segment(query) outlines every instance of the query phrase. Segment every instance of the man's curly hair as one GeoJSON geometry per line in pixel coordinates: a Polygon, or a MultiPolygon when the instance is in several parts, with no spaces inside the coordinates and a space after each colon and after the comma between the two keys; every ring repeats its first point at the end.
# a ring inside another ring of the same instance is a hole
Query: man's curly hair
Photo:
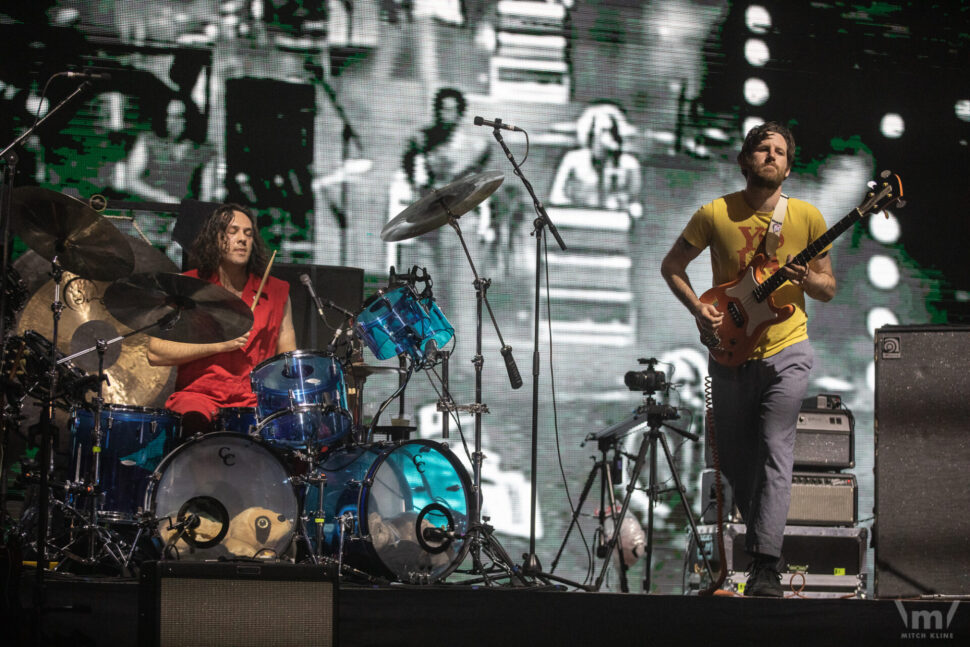
{"type": "Polygon", "coordinates": [[[228,246],[226,231],[234,217],[234,212],[239,211],[248,217],[253,227],[253,236],[252,251],[246,267],[248,273],[261,276],[267,266],[268,258],[267,248],[259,233],[254,216],[249,209],[234,203],[227,203],[216,208],[206,221],[191,248],[190,257],[192,264],[198,271],[200,278],[207,279],[214,275],[228,246]]]}

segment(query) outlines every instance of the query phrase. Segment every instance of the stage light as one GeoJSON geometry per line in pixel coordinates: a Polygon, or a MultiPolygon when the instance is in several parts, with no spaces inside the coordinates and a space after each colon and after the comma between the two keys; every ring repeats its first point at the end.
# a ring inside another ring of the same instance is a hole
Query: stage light
{"type": "Polygon", "coordinates": [[[766,34],[770,28],[772,23],[770,14],[764,6],[758,5],[750,5],[745,12],[745,24],[750,31],[757,34],[766,34]]]}
{"type": "Polygon", "coordinates": [[[900,138],[905,132],[905,123],[902,116],[896,113],[888,113],[882,117],[880,124],[880,131],[886,138],[896,139],[900,138]]]}
{"type": "Polygon", "coordinates": [[[957,118],[966,122],[970,122],[970,99],[964,99],[956,101],[954,108],[957,118]]]}
{"type": "Polygon", "coordinates": [[[770,58],[770,53],[767,45],[763,40],[751,38],[747,40],[745,44],[744,51],[745,57],[749,64],[758,67],[764,66],[770,58]]]}
{"type": "Polygon", "coordinates": [[[901,232],[899,221],[893,213],[888,211],[871,215],[869,222],[869,230],[871,235],[877,242],[888,245],[896,243],[899,239],[901,232]]]}
{"type": "Polygon", "coordinates": [[[871,308],[867,314],[867,329],[870,336],[874,338],[875,332],[878,328],[887,325],[898,325],[899,321],[894,312],[888,308],[882,306],[871,308]]]}
{"type": "Polygon", "coordinates": [[[900,276],[899,269],[894,259],[885,255],[879,254],[871,257],[868,262],[867,272],[870,283],[876,287],[881,289],[888,290],[893,288],[898,284],[900,276]]]}
{"type": "Polygon", "coordinates": [[[758,116],[750,116],[744,119],[742,129],[742,133],[746,134],[753,128],[765,122],[765,118],[758,116]]]}
{"type": "Polygon", "coordinates": [[[767,84],[761,79],[753,77],[746,80],[744,84],[743,92],[745,100],[751,105],[760,106],[765,104],[770,97],[770,93],[767,84]]]}

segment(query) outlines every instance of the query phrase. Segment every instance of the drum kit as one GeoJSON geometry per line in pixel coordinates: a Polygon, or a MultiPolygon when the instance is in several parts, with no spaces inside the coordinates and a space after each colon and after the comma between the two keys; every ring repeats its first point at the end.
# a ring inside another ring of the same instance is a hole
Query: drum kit
{"type": "MultiPolygon", "coordinates": [[[[119,398],[138,394],[140,375],[109,371],[131,354],[144,355],[145,336],[183,343],[215,343],[237,338],[252,328],[253,314],[243,301],[220,286],[155,267],[139,272],[145,253],[133,254],[131,240],[84,202],[41,188],[17,188],[12,197],[14,230],[32,251],[50,263],[52,281],[41,298],[50,299],[48,335],[20,324],[21,335],[8,335],[3,347],[4,437],[18,424],[22,407],[31,398],[41,406],[42,452],[22,477],[30,493],[15,529],[27,554],[58,569],[131,574],[146,559],[216,560],[286,560],[323,565],[346,577],[370,582],[393,581],[422,584],[443,580],[471,556],[476,574],[492,579],[481,564],[481,551],[509,577],[522,577],[481,520],[481,412],[481,315],[487,283],[475,273],[479,302],[476,404],[456,405],[449,399],[443,410],[475,413],[476,433],[472,476],[444,443],[407,438],[409,429],[377,426],[385,407],[403,390],[414,371],[430,370],[447,358],[455,331],[433,298],[428,275],[417,268],[378,291],[347,322],[357,339],[380,360],[399,358],[401,367],[368,366],[335,356],[333,350],[296,350],[275,356],[254,367],[249,376],[257,407],[220,409],[212,431],[182,440],[179,414],[119,398]],[[400,374],[400,387],[366,423],[359,403],[348,400],[348,378],[358,385],[377,371],[400,374]],[[57,468],[50,449],[56,411],[69,412],[70,466],[57,468]],[[63,294],[78,313],[70,356],[57,348],[63,294]]],[[[456,219],[490,195],[502,181],[501,173],[490,172],[460,180],[407,208],[383,228],[384,241],[404,240],[449,223],[460,233],[456,219]]],[[[23,288],[9,271],[4,284],[10,306],[24,307],[23,288]]],[[[38,306],[26,323],[42,328],[38,306]]]]}

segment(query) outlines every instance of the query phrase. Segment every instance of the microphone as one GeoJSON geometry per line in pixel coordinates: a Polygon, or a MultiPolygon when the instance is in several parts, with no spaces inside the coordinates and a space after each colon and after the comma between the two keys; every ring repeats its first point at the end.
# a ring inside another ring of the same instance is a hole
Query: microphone
{"type": "Polygon", "coordinates": [[[305,273],[300,275],[299,280],[303,283],[315,305],[320,318],[325,320],[322,303],[315,291],[309,276],[305,273]]]}
{"type": "Polygon", "coordinates": [[[499,129],[502,129],[519,132],[525,132],[522,128],[509,124],[502,123],[501,119],[497,118],[493,121],[484,119],[480,116],[474,116],[474,125],[479,126],[487,126],[499,129]]]}
{"type": "Polygon", "coordinates": [[[505,361],[512,389],[518,389],[524,384],[512,354],[512,347],[505,344],[500,351],[505,361]]]}
{"type": "Polygon", "coordinates": [[[300,275],[299,279],[306,287],[316,306],[317,311],[320,317],[325,320],[323,309],[324,304],[342,313],[348,317],[353,318],[355,314],[345,309],[328,299],[321,300],[316,293],[313,287],[310,277],[305,273],[300,275]]]}
{"type": "Polygon", "coordinates": [[[69,71],[67,72],[61,73],[68,78],[76,78],[88,80],[110,80],[111,75],[107,73],[95,72],[84,72],[69,71]]]}

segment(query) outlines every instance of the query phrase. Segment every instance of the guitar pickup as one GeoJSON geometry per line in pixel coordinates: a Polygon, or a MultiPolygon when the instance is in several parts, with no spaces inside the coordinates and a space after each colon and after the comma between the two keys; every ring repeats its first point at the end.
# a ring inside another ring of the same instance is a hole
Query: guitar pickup
{"type": "Polygon", "coordinates": [[[740,309],[735,302],[731,301],[727,306],[727,310],[736,328],[743,328],[744,324],[744,316],[740,309]]]}

